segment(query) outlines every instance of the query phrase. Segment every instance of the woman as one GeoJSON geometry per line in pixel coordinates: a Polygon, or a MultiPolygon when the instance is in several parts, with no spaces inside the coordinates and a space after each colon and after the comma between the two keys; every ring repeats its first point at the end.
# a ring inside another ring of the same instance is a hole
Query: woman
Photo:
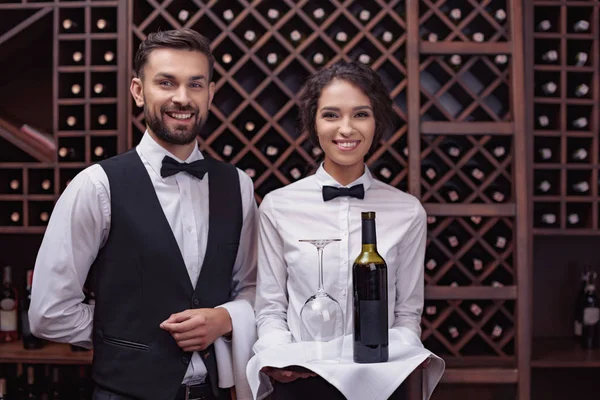
{"type": "MultiPolygon", "coordinates": [[[[268,194],[260,206],[259,258],[256,309],[259,339],[254,348],[257,353],[269,347],[300,341],[300,312],[304,303],[316,290],[317,276],[316,251],[310,244],[300,243],[299,239],[341,238],[340,242],[329,244],[324,251],[324,290],[339,302],[345,314],[345,334],[352,334],[352,263],[361,250],[361,211],[376,211],[378,250],[388,265],[388,293],[389,327],[400,332],[406,344],[420,346],[420,322],[423,303],[423,263],[426,240],[426,212],[415,197],[374,179],[365,164],[365,158],[374,148],[382,136],[393,128],[393,112],[387,91],[378,75],[368,67],[354,62],[340,62],[311,75],[300,93],[300,114],[302,127],[323,150],[324,160],[315,174],[268,194]],[[323,193],[323,186],[355,188],[350,192],[358,195],[331,198],[323,193]]],[[[274,384],[273,400],[315,397],[332,399],[345,398],[337,389],[315,374],[293,370],[267,368],[262,371],[270,376],[274,384]]],[[[398,389],[391,398],[402,398],[398,389]]]]}

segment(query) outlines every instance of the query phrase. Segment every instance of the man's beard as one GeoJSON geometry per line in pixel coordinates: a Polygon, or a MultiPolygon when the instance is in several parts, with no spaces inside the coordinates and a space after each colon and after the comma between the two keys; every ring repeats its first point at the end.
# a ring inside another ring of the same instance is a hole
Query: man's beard
{"type": "Polygon", "coordinates": [[[193,113],[196,120],[195,124],[190,128],[185,127],[184,125],[176,126],[174,131],[169,129],[164,122],[164,119],[156,115],[151,115],[146,106],[144,108],[144,114],[146,122],[151,131],[160,139],[170,144],[181,145],[185,145],[193,142],[200,133],[207,119],[201,115],[199,111],[190,107],[178,109],[169,109],[161,107],[160,113],[161,117],[164,116],[166,111],[171,112],[185,113],[189,112],[193,113]]]}

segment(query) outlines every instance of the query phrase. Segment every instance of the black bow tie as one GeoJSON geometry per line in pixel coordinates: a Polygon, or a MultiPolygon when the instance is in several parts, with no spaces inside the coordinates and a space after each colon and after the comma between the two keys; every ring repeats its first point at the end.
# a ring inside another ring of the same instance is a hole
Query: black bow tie
{"type": "Polygon", "coordinates": [[[347,196],[354,197],[360,199],[364,199],[364,188],[363,184],[359,184],[348,188],[342,187],[340,188],[332,186],[323,186],[322,192],[324,201],[328,201],[341,196],[347,196]]]}
{"type": "Polygon", "coordinates": [[[192,175],[199,179],[202,179],[208,170],[208,165],[205,159],[198,160],[190,163],[180,163],[174,159],[168,156],[165,156],[162,161],[161,174],[162,177],[168,177],[176,174],[182,171],[192,175]]]}

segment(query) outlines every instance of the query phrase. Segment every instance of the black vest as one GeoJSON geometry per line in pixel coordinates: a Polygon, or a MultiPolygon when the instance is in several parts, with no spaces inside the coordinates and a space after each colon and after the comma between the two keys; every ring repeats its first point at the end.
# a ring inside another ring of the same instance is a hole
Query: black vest
{"type": "MultiPolygon", "coordinates": [[[[111,196],[111,225],[109,237],[92,266],[92,282],[96,295],[93,336],[94,351],[92,376],[97,383],[115,392],[145,400],[172,400],[181,384],[192,355],[179,348],[170,334],[158,326],[172,314],[191,308],[212,308],[230,300],[232,268],[236,258],[243,218],[238,173],[232,165],[209,159],[209,230],[205,257],[197,284],[194,290],[177,243],[162,209],[147,171],[135,150],[130,151],[100,163],[108,177],[111,196]]],[[[201,354],[216,392],[218,381],[214,350],[212,345],[201,354]]]]}

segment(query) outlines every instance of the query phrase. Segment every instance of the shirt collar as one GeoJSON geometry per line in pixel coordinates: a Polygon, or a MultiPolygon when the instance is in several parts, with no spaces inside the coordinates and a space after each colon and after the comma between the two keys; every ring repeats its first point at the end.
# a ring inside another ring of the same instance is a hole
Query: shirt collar
{"type": "Polygon", "coordinates": [[[146,160],[154,171],[161,177],[160,171],[162,167],[162,161],[165,156],[168,156],[180,162],[184,162],[189,163],[198,160],[203,159],[203,156],[198,147],[197,141],[195,141],[194,149],[190,155],[186,160],[182,160],[177,157],[165,149],[150,136],[147,129],[137,147],[137,149],[146,160]]]}
{"type": "Polygon", "coordinates": [[[365,191],[369,189],[373,182],[373,178],[371,173],[369,169],[365,163],[365,169],[363,175],[351,183],[345,186],[342,185],[338,182],[326,172],[322,162],[315,174],[317,184],[321,188],[326,185],[328,186],[341,187],[351,187],[358,184],[363,184],[365,191]]]}

